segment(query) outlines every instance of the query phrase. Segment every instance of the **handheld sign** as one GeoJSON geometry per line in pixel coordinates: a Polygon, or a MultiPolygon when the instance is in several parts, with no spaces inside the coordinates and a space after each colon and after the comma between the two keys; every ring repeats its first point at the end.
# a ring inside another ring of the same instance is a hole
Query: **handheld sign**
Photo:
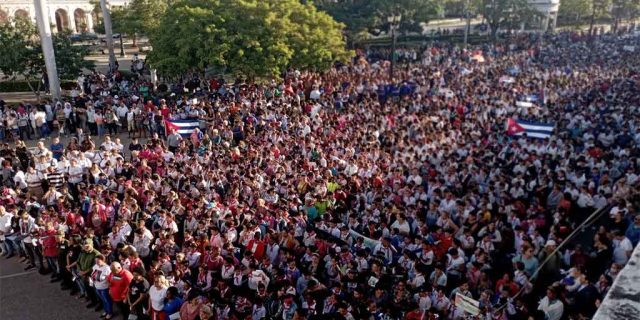
{"type": "Polygon", "coordinates": [[[480,314],[479,303],[479,301],[475,300],[464,295],[459,293],[456,293],[455,302],[455,306],[474,316],[476,316],[480,314]]]}

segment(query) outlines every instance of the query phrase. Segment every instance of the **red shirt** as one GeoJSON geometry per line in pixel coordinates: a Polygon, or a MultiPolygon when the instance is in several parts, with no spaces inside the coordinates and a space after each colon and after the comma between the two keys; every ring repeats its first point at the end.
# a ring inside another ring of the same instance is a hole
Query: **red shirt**
{"type": "Polygon", "coordinates": [[[120,302],[126,301],[126,299],[128,292],[129,286],[132,280],[133,276],[129,271],[123,269],[120,273],[116,274],[112,273],[106,278],[109,284],[109,293],[113,301],[120,302]]]}
{"type": "Polygon", "coordinates": [[[266,247],[265,242],[253,239],[250,241],[245,249],[250,251],[253,252],[253,256],[259,261],[263,259],[266,249],[266,247]]]}
{"type": "Polygon", "coordinates": [[[43,242],[43,253],[45,257],[56,257],[58,253],[57,250],[57,242],[55,236],[57,231],[53,230],[52,230],[45,232],[45,236],[42,242],[43,242]]]}

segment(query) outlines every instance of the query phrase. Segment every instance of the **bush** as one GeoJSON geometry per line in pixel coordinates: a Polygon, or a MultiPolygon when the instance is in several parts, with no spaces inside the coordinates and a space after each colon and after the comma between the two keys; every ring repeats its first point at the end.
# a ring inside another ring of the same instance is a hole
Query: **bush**
{"type": "MultiPolygon", "coordinates": [[[[32,91],[27,81],[4,81],[0,83],[0,92],[30,92],[32,91]]],[[[76,84],[76,80],[61,80],[61,88],[64,90],[71,90],[76,84]]],[[[32,82],[32,86],[40,85],[43,91],[42,83],[40,82],[32,82]]]]}

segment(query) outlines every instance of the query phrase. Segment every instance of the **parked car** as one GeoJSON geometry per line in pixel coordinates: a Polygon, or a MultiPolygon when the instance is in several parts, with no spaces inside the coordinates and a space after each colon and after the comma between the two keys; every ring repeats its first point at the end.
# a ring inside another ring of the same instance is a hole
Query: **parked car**
{"type": "Polygon", "coordinates": [[[97,34],[93,33],[86,32],[84,33],[74,34],[70,36],[71,41],[78,42],[86,41],[90,41],[97,40],[98,38],[97,34]]]}
{"type": "MultiPolygon", "coordinates": [[[[116,40],[120,38],[120,33],[114,33],[113,35],[112,33],[112,37],[115,41],[116,40]]],[[[102,42],[106,42],[106,37],[103,37],[99,40],[102,42]]]]}

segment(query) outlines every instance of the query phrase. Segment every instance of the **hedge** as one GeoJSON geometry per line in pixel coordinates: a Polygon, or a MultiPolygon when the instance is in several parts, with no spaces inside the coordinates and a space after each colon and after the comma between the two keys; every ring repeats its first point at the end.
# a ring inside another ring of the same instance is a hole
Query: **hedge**
{"type": "MultiPolygon", "coordinates": [[[[0,83],[0,93],[5,92],[30,92],[33,90],[29,86],[28,81],[4,81],[0,83]]],[[[77,85],[75,80],[61,80],[61,88],[64,90],[70,90],[77,85]]],[[[33,86],[40,84],[41,83],[33,82],[32,83],[33,86]]]]}

